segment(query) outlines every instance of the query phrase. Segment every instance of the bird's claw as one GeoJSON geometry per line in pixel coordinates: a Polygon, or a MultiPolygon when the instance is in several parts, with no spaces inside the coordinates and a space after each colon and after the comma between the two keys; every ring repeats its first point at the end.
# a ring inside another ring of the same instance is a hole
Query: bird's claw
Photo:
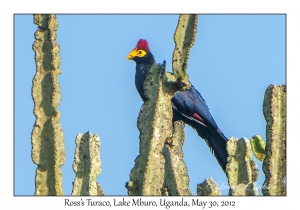
{"type": "Polygon", "coordinates": [[[178,78],[177,81],[177,87],[178,87],[180,91],[184,91],[189,89],[191,86],[191,84],[190,84],[188,75],[187,74],[182,78],[178,78]]]}
{"type": "Polygon", "coordinates": [[[174,145],[173,142],[173,136],[170,136],[166,138],[166,140],[165,144],[167,145],[172,149],[174,145]]]}

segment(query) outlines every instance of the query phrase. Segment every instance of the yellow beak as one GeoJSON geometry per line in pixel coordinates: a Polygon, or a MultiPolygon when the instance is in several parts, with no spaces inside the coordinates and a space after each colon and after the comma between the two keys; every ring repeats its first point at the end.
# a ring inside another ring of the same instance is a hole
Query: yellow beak
{"type": "Polygon", "coordinates": [[[138,52],[137,48],[135,48],[128,54],[127,59],[128,60],[132,60],[138,53],[138,52]]]}

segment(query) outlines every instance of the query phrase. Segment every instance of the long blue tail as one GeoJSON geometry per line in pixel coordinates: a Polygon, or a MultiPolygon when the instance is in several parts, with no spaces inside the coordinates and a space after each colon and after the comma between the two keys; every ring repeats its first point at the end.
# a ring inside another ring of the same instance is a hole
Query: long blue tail
{"type": "Polygon", "coordinates": [[[177,120],[181,120],[185,123],[189,125],[196,130],[198,134],[201,138],[205,140],[206,143],[211,150],[216,159],[223,170],[225,173],[227,162],[228,153],[226,148],[226,144],[228,140],[224,135],[225,134],[221,133],[218,129],[208,127],[192,119],[187,117],[180,113],[175,109],[173,109],[174,117],[173,116],[174,121],[177,120]]]}

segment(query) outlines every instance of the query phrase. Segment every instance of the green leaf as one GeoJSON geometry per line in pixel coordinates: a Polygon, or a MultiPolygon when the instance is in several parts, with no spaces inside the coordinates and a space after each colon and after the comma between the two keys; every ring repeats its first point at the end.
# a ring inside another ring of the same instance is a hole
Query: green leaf
{"type": "Polygon", "coordinates": [[[255,137],[254,135],[250,141],[250,145],[251,143],[252,150],[256,158],[262,162],[264,161],[266,154],[265,148],[266,146],[265,142],[260,135],[255,135],[255,137]]]}

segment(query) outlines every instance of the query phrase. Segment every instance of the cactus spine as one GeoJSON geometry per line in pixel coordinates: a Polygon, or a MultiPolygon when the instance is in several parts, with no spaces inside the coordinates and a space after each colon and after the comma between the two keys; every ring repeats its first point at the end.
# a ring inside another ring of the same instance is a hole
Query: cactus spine
{"type": "Polygon", "coordinates": [[[34,105],[34,114],[36,118],[31,137],[32,141],[32,159],[35,164],[38,165],[36,172],[35,183],[35,195],[63,195],[62,182],[62,172],[61,167],[65,161],[65,149],[62,129],[59,121],[60,119],[60,114],[58,110],[58,107],[60,103],[60,88],[57,78],[60,73],[60,58],[59,54],[60,48],[56,41],[56,32],[58,28],[58,23],[55,15],[34,15],[34,24],[38,25],[38,28],[35,34],[35,41],[33,45],[33,49],[35,53],[36,73],[33,79],[32,94],[34,105]]]}

